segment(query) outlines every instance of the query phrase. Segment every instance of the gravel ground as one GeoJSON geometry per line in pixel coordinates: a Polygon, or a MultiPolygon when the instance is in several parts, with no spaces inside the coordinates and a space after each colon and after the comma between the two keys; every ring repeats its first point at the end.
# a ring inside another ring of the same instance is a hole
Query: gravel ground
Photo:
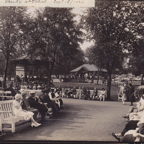
{"type": "Polygon", "coordinates": [[[97,101],[91,101],[67,98],[63,98],[64,103],[66,107],[62,110],[60,112],[57,116],[54,116],[47,120],[43,121],[41,126],[37,128],[32,128],[30,127],[18,133],[10,134],[5,135],[5,140],[43,140],[47,141],[51,140],[66,141],[109,141],[113,142],[118,141],[110,134],[113,132],[121,132],[124,127],[126,123],[126,119],[125,119],[121,117],[125,115],[129,108],[130,103],[128,102],[124,105],[122,105],[122,102],[112,101],[107,101],[103,102],[97,101]]]}

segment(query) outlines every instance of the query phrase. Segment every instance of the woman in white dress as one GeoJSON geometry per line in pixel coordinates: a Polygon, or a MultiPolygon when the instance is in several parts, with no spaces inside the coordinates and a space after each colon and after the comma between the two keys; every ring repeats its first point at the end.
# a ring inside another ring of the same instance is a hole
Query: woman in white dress
{"type": "Polygon", "coordinates": [[[13,102],[13,111],[16,117],[17,116],[23,116],[24,120],[29,120],[30,118],[32,123],[31,124],[32,128],[33,126],[36,127],[40,126],[42,124],[37,123],[33,118],[34,113],[29,111],[23,110],[21,106],[22,98],[21,94],[16,94],[15,96],[15,100],[13,102]]]}
{"type": "Polygon", "coordinates": [[[127,92],[126,88],[126,84],[125,83],[122,87],[122,102],[124,106],[126,100],[127,100],[126,92],[127,92]]]}

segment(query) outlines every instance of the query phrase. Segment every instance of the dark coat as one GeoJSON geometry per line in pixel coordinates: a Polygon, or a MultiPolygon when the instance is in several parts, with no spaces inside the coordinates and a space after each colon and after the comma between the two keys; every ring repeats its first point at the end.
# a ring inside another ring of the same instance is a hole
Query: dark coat
{"type": "Polygon", "coordinates": [[[6,88],[5,91],[11,91],[11,95],[10,96],[12,95],[13,96],[17,95],[16,94],[15,90],[12,88],[6,88]]]}
{"type": "Polygon", "coordinates": [[[44,104],[42,104],[38,103],[38,99],[36,98],[30,97],[29,96],[28,101],[31,107],[38,109],[40,112],[45,113],[48,111],[48,110],[44,104]]]}

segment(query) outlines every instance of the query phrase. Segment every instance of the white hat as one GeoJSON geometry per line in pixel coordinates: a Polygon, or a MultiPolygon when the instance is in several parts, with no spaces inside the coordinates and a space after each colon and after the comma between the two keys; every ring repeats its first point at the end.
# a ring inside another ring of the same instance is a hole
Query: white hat
{"type": "Polygon", "coordinates": [[[22,99],[22,98],[21,94],[16,94],[15,97],[16,100],[21,99],[22,99]]]}
{"type": "Polygon", "coordinates": [[[26,90],[23,89],[18,90],[21,92],[19,93],[22,93],[26,90]]]}

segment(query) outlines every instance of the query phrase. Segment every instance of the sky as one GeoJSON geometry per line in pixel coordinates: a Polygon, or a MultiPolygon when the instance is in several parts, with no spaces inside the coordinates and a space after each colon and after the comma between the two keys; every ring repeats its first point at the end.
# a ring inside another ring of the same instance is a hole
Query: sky
{"type": "MultiPolygon", "coordinates": [[[[80,14],[81,16],[84,12],[84,10],[85,12],[87,8],[75,8],[71,11],[77,15],[75,18],[75,21],[76,19],[79,23],[80,18],[80,14]]],[[[84,44],[80,44],[80,48],[84,51],[93,44],[93,43],[85,40],[83,43],[84,44]]],[[[34,15],[35,9],[39,7],[31,7],[28,9],[28,13],[32,13],[30,14],[34,15]]]]}
{"type": "MultiPolygon", "coordinates": [[[[75,19],[79,22],[80,18],[80,14],[81,16],[84,12],[85,10],[86,12],[87,8],[74,8],[72,12],[76,14],[77,15],[75,19]]],[[[85,40],[83,43],[84,44],[80,44],[80,48],[84,51],[93,44],[93,43],[85,40]]]]}

